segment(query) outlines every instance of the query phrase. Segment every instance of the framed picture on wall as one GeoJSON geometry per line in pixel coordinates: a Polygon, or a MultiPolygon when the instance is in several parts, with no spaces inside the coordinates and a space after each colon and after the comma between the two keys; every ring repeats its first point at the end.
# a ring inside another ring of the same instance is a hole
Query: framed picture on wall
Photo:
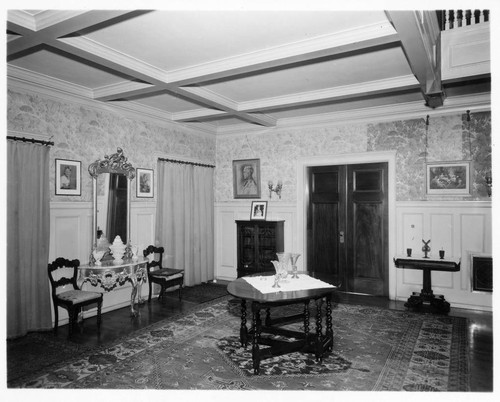
{"type": "Polygon", "coordinates": [[[136,193],[138,198],[153,198],[154,180],[154,171],[151,169],[147,169],[137,168],[136,170],[137,176],[136,174],[137,191],[136,193]]]}
{"type": "Polygon", "coordinates": [[[253,201],[251,206],[250,219],[251,220],[266,220],[267,212],[267,201],[253,201]]]}
{"type": "Polygon", "coordinates": [[[260,198],[261,190],[260,181],[260,159],[247,159],[243,160],[233,160],[233,195],[235,199],[260,198]]]}
{"type": "Polygon", "coordinates": [[[432,195],[468,195],[470,192],[470,162],[435,162],[431,163],[427,163],[426,172],[427,194],[432,195]]]}
{"type": "Polygon", "coordinates": [[[81,196],[81,162],[72,160],[60,159],[55,159],[55,194],[68,196],[72,195],[81,196]]]}

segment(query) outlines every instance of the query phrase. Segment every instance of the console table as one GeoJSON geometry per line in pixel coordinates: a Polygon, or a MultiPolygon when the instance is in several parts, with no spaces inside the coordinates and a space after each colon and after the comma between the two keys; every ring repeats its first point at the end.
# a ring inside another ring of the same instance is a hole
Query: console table
{"type": "Polygon", "coordinates": [[[334,287],[289,291],[278,291],[271,293],[262,293],[254,287],[243,278],[239,278],[227,285],[228,292],[241,300],[241,314],[240,341],[242,346],[246,347],[250,337],[252,341],[252,359],[254,374],[259,374],[260,366],[260,361],[267,358],[297,351],[314,353],[317,360],[321,361],[325,352],[330,352],[333,347],[332,296],[335,291],[334,287]],[[303,304],[303,313],[287,316],[271,318],[270,309],[275,307],[288,305],[303,304]],[[310,333],[309,326],[309,304],[314,299],[316,310],[316,333],[310,333]],[[280,327],[286,324],[301,318],[303,319],[303,333],[280,327]],[[252,325],[249,331],[246,325],[246,301],[251,302],[252,320],[252,325]],[[323,299],[326,301],[326,329],[323,335],[322,312],[323,299]],[[262,333],[280,335],[289,340],[266,338],[261,337],[262,333]],[[261,309],[266,309],[266,317],[263,324],[259,313],[261,309]],[[259,345],[265,345],[270,347],[262,350],[259,345]]]}
{"type": "Polygon", "coordinates": [[[423,287],[420,293],[414,291],[405,304],[405,307],[410,308],[419,309],[429,305],[432,312],[446,314],[450,312],[450,305],[445,299],[443,295],[434,295],[432,290],[431,275],[432,271],[456,272],[460,270],[460,258],[435,259],[431,258],[417,258],[402,256],[397,256],[393,258],[396,268],[418,269],[423,271],[423,287]]]}
{"type": "Polygon", "coordinates": [[[118,264],[112,260],[103,262],[101,265],[81,265],[78,269],[79,273],[77,281],[78,288],[81,288],[84,283],[88,282],[93,286],[100,286],[106,291],[112,291],[118,285],[122,285],[128,281],[132,283],[131,300],[131,315],[136,316],[137,312],[134,308],[135,299],[137,295],[138,303],[142,303],[141,294],[142,283],[147,282],[147,265],[148,259],[140,256],[137,260],[129,259],[120,261],[118,264]]]}

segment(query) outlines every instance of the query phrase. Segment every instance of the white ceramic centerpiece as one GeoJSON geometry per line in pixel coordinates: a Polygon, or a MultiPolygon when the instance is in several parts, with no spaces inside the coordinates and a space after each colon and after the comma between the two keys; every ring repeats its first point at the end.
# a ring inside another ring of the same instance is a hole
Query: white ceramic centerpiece
{"type": "Polygon", "coordinates": [[[116,236],[113,242],[109,247],[112,255],[114,259],[114,263],[121,263],[122,260],[126,249],[126,246],[122,241],[120,236],[116,236]]]}

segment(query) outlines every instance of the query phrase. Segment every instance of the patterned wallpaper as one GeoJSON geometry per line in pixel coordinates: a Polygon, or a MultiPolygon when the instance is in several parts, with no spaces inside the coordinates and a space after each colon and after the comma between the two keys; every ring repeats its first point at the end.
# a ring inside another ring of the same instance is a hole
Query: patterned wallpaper
{"type": "Polygon", "coordinates": [[[288,202],[296,202],[296,183],[295,160],[302,156],[317,156],[389,150],[396,150],[396,188],[398,201],[409,201],[426,200],[426,162],[472,160],[471,169],[471,196],[440,197],[433,196],[433,200],[445,199],[462,200],[487,199],[484,177],[485,173],[491,170],[491,113],[472,113],[470,122],[466,122],[465,115],[434,117],[430,118],[426,133],[426,123],[424,118],[420,119],[369,124],[358,124],[340,125],[320,128],[271,130],[262,133],[235,137],[222,137],[217,140],[216,183],[216,202],[233,201],[232,172],[232,159],[260,158],[261,166],[261,174],[262,198],[267,198],[267,180],[283,180],[282,200],[288,202]]]}
{"type": "MultiPolygon", "coordinates": [[[[296,177],[295,160],[300,157],[392,150],[397,150],[396,182],[397,200],[426,200],[425,181],[425,162],[471,160],[471,195],[467,197],[453,197],[459,200],[473,200],[488,199],[484,181],[485,173],[491,170],[491,112],[472,113],[470,122],[466,120],[466,114],[431,117],[426,131],[425,118],[391,122],[351,124],[297,129],[270,129],[259,133],[215,138],[182,128],[164,127],[122,115],[103,108],[94,108],[38,95],[8,90],[7,130],[48,135],[55,144],[51,149],[52,156],[50,173],[52,201],[90,201],[92,190],[90,177],[87,170],[89,164],[105,155],[114,153],[120,146],[134,167],[155,169],[157,157],[163,155],[176,155],[216,164],[215,202],[233,201],[232,160],[259,158],[261,163],[261,176],[262,198],[267,198],[267,180],[283,180],[282,201],[287,202],[296,202],[296,177]],[[54,196],[55,158],[78,160],[82,162],[82,197],[54,196]]],[[[154,202],[155,198],[141,200],[154,202]]]]}
{"type": "MultiPolygon", "coordinates": [[[[51,149],[50,183],[52,201],[92,201],[92,181],[87,169],[90,163],[116,152],[117,147],[121,147],[129,162],[136,168],[156,169],[157,156],[168,155],[196,159],[209,163],[215,163],[215,141],[211,136],[190,132],[182,128],[163,127],[144,121],[123,116],[103,108],[99,109],[85,106],[79,104],[59,101],[39,95],[22,93],[8,90],[7,129],[13,131],[48,135],[55,144],[51,149]],[[82,161],[82,196],[55,196],[54,186],[55,176],[55,158],[82,161]]],[[[155,202],[155,199],[141,198],[141,201],[155,202]]],[[[132,191],[133,199],[136,191],[132,191]]]]}

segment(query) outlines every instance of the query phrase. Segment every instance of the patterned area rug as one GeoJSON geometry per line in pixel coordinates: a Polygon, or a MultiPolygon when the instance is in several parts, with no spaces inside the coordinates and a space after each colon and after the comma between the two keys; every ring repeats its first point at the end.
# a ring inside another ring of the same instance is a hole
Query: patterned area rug
{"type": "Polygon", "coordinates": [[[252,375],[250,348],[244,349],[239,345],[240,306],[226,297],[198,306],[183,316],[161,322],[140,330],[121,340],[52,367],[23,380],[9,383],[8,387],[43,388],[141,389],[216,390],[221,389],[244,390],[319,390],[468,391],[467,341],[466,322],[463,318],[437,316],[342,304],[336,305],[333,312],[334,332],[334,351],[318,364],[310,354],[294,353],[261,361],[261,375],[252,375]]]}

